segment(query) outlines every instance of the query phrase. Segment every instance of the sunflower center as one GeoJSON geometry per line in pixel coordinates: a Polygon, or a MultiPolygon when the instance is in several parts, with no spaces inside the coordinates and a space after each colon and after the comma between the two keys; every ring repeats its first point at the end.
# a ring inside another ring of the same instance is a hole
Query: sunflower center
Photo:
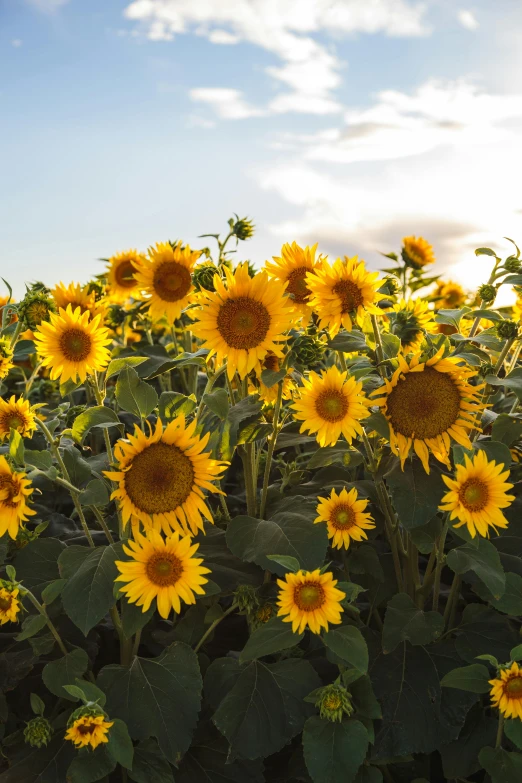
{"type": "Polygon", "coordinates": [[[4,611],[4,612],[10,609],[12,604],[12,598],[10,597],[0,597],[0,611],[4,611]]]}
{"type": "Polygon", "coordinates": [[[176,585],[183,572],[183,565],[180,559],[171,553],[155,553],[148,561],[146,565],[146,573],[151,582],[162,587],[176,585]]]}
{"type": "Polygon", "coordinates": [[[27,309],[27,314],[30,320],[36,325],[38,325],[47,317],[49,310],[48,306],[43,303],[39,302],[33,302],[27,309]]]}
{"type": "Polygon", "coordinates": [[[244,296],[225,301],[220,308],[217,320],[217,328],[223,338],[230,347],[238,349],[249,349],[259,346],[267,335],[271,321],[270,314],[263,304],[249,297],[244,296]]]}
{"type": "Polygon", "coordinates": [[[395,432],[409,438],[424,439],[435,438],[448,430],[457,421],[460,412],[461,398],[459,389],[449,374],[440,372],[431,367],[425,367],[423,371],[408,373],[401,378],[388,396],[387,405],[387,414],[395,432]]]}
{"type": "Polygon", "coordinates": [[[504,691],[507,696],[513,698],[518,698],[522,697],[522,676],[515,676],[507,681],[504,687],[504,691]]]}
{"type": "Polygon", "coordinates": [[[280,367],[280,362],[278,357],[274,354],[268,354],[265,358],[263,362],[264,369],[266,369],[275,372],[279,371],[280,367]]]}
{"type": "Polygon", "coordinates": [[[16,429],[20,428],[25,427],[27,423],[21,416],[17,414],[7,413],[0,419],[1,423],[1,428],[6,431],[12,429],[16,429]]]}
{"type": "Polygon", "coordinates": [[[84,735],[92,734],[96,728],[96,724],[90,723],[88,724],[82,724],[76,727],[79,734],[84,735]]]}
{"type": "Polygon", "coordinates": [[[123,260],[117,267],[115,271],[115,277],[118,284],[119,285],[124,288],[131,288],[135,286],[136,282],[134,275],[135,269],[130,260],[123,260]]]}
{"type": "Polygon", "coordinates": [[[259,609],[256,614],[256,618],[259,622],[264,623],[268,622],[271,618],[273,614],[273,608],[269,603],[259,609]]]}
{"type": "Polygon", "coordinates": [[[175,510],[186,501],[192,491],[194,484],[194,472],[191,460],[176,446],[159,442],[152,444],[133,458],[131,466],[125,475],[125,489],[130,499],[135,506],[142,511],[149,514],[164,513],[175,510]]]}
{"type": "Polygon", "coordinates": [[[334,423],[342,420],[348,411],[348,401],[341,391],[334,389],[327,389],[318,396],[315,402],[315,408],[318,415],[324,420],[334,423]]]}
{"type": "Polygon", "coordinates": [[[182,299],[188,292],[191,286],[191,275],[189,270],[180,263],[173,261],[163,262],[154,273],[153,282],[153,287],[157,295],[164,301],[173,302],[182,299]]]}
{"type": "Polygon", "coordinates": [[[342,314],[356,310],[359,306],[363,304],[363,299],[361,291],[357,285],[352,280],[341,280],[335,284],[332,290],[341,300],[342,314]]]}
{"type": "Polygon", "coordinates": [[[16,496],[18,492],[18,487],[10,476],[4,475],[0,477],[0,503],[13,509],[17,504],[13,500],[16,496]]]}
{"type": "Polygon", "coordinates": [[[479,511],[486,507],[489,497],[488,485],[476,478],[470,478],[461,487],[459,491],[459,499],[466,508],[472,511],[479,511]]]}
{"type": "Polygon", "coordinates": [[[310,269],[306,267],[300,267],[293,270],[289,275],[287,279],[288,280],[287,293],[292,294],[295,302],[302,304],[307,301],[310,294],[310,290],[306,283],[306,276],[310,269]]]}
{"type": "Polygon", "coordinates": [[[330,523],[334,528],[342,530],[347,530],[351,528],[355,525],[355,514],[352,508],[345,504],[340,504],[334,508],[331,518],[330,523]]]}
{"type": "Polygon", "coordinates": [[[341,697],[337,694],[331,694],[326,697],[324,701],[324,705],[327,709],[334,710],[339,709],[342,705],[342,701],[341,697]]]}
{"type": "Polygon", "coordinates": [[[304,583],[297,585],[294,592],[294,600],[299,609],[306,612],[311,612],[321,607],[326,600],[324,590],[320,583],[312,582],[304,582],[304,583]]]}
{"type": "Polygon", "coordinates": [[[66,359],[71,362],[79,362],[83,361],[88,357],[91,350],[91,337],[85,332],[80,329],[70,328],[63,332],[60,339],[60,346],[63,354],[66,359]]]}

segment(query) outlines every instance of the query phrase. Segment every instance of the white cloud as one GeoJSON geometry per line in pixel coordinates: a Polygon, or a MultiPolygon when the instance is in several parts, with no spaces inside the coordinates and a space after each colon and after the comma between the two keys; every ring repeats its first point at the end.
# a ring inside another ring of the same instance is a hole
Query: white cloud
{"type": "Polygon", "coordinates": [[[22,42],[23,43],[21,39],[14,39],[11,41],[11,45],[15,48],[18,48],[22,46],[22,42]]]}
{"type": "Polygon", "coordinates": [[[216,123],[212,120],[205,118],[195,114],[192,114],[187,117],[186,122],[186,127],[191,128],[196,127],[206,129],[211,129],[215,127],[216,123]]]}
{"type": "Polygon", "coordinates": [[[241,38],[226,30],[216,29],[210,31],[207,35],[209,42],[220,45],[233,45],[239,42],[241,38]]]}
{"type": "Polygon", "coordinates": [[[462,26],[471,31],[475,30],[479,27],[479,23],[474,15],[471,11],[467,10],[460,10],[457,15],[458,19],[462,26]]]}
{"type": "Polygon", "coordinates": [[[219,117],[226,119],[242,119],[257,116],[262,116],[264,111],[248,104],[243,98],[243,93],[238,90],[230,88],[197,88],[190,91],[190,97],[193,101],[205,103],[211,106],[219,117]]]}

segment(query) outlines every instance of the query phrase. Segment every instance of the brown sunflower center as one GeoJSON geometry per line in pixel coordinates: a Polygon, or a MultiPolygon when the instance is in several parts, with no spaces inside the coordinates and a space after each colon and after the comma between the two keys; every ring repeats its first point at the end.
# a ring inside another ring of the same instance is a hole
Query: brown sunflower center
{"type": "Polygon", "coordinates": [[[338,694],[329,694],[325,699],[323,703],[326,708],[330,710],[335,710],[339,709],[342,705],[342,697],[338,694]]]}
{"type": "Polygon", "coordinates": [[[71,362],[79,362],[83,361],[88,357],[91,350],[92,343],[90,335],[80,329],[74,328],[69,328],[63,332],[60,338],[60,347],[63,354],[66,359],[71,362]]]}
{"type": "Polygon", "coordinates": [[[274,354],[268,354],[265,358],[263,362],[263,368],[275,372],[279,371],[280,367],[280,362],[278,357],[274,354]]]}
{"type": "Polygon", "coordinates": [[[4,505],[14,509],[18,504],[12,500],[18,495],[19,488],[16,482],[8,475],[0,475],[0,505],[4,505]]]}
{"type": "Polygon", "coordinates": [[[515,676],[507,681],[504,687],[504,691],[507,696],[511,698],[522,698],[522,676],[515,676]]]}
{"type": "Polygon", "coordinates": [[[147,562],[146,567],[146,573],[151,582],[159,586],[164,587],[174,585],[177,583],[183,572],[183,565],[180,559],[172,553],[163,552],[153,554],[147,562]]]}
{"type": "Polygon", "coordinates": [[[125,474],[125,489],[130,499],[135,506],[142,511],[149,514],[164,513],[175,510],[187,500],[194,486],[194,472],[192,461],[177,446],[159,442],[150,445],[143,451],[133,457],[131,467],[125,474]]]}
{"type": "Polygon", "coordinates": [[[13,413],[6,413],[0,418],[1,428],[6,431],[13,429],[23,428],[27,425],[27,421],[21,415],[13,413]]]}
{"type": "Polygon", "coordinates": [[[91,723],[87,723],[89,724],[82,724],[76,727],[77,730],[79,734],[83,735],[87,735],[91,734],[95,731],[97,724],[91,723]]]}
{"type": "Polygon", "coordinates": [[[115,277],[118,285],[124,288],[131,288],[135,286],[136,282],[134,275],[136,270],[130,260],[126,259],[119,263],[115,270],[115,277]]]}
{"type": "Polygon", "coordinates": [[[307,581],[296,586],[294,592],[294,599],[295,603],[301,611],[311,612],[321,607],[324,603],[326,599],[323,587],[320,583],[316,582],[307,581]]]}
{"type": "Polygon", "coordinates": [[[266,623],[273,615],[273,608],[271,604],[266,604],[259,609],[256,614],[256,619],[261,623],[266,623]]]}
{"type": "Polygon", "coordinates": [[[225,342],[232,348],[249,350],[260,345],[267,335],[271,321],[270,315],[264,304],[246,296],[226,300],[220,308],[217,320],[217,328],[225,342]]]}
{"type": "Polygon", "coordinates": [[[356,523],[355,513],[351,507],[345,504],[338,504],[333,510],[331,516],[330,523],[335,529],[344,530],[348,530],[353,527],[356,523]]]}
{"type": "Polygon", "coordinates": [[[476,478],[470,478],[463,484],[459,490],[459,499],[463,506],[471,511],[479,511],[486,507],[489,499],[489,494],[488,487],[486,483],[476,478]]]}
{"type": "Polygon", "coordinates": [[[287,293],[292,294],[295,302],[300,304],[305,303],[308,299],[310,294],[310,290],[307,285],[306,278],[307,273],[311,271],[308,267],[298,267],[290,273],[287,279],[288,280],[287,293]]]}
{"type": "Polygon", "coordinates": [[[11,607],[12,603],[12,597],[10,596],[8,597],[0,597],[0,611],[4,611],[4,612],[8,611],[11,607]]]}
{"type": "Polygon", "coordinates": [[[327,389],[320,393],[315,402],[315,408],[318,415],[324,420],[334,423],[342,420],[348,411],[348,401],[344,394],[339,390],[335,389],[327,389]]]}
{"type": "Polygon", "coordinates": [[[334,285],[333,291],[341,300],[342,314],[356,310],[359,306],[363,304],[363,297],[360,289],[352,280],[341,280],[334,285]]]}
{"type": "Polygon", "coordinates": [[[189,270],[180,263],[173,261],[169,261],[161,264],[154,273],[153,282],[153,287],[155,292],[163,301],[172,302],[182,299],[188,292],[191,286],[191,275],[189,270]]]}
{"type": "Polygon", "coordinates": [[[431,367],[425,367],[424,371],[408,373],[401,378],[388,396],[387,403],[387,414],[395,432],[404,436],[419,439],[428,439],[437,437],[454,425],[460,415],[461,395],[455,382],[449,374],[440,372],[431,367]]]}

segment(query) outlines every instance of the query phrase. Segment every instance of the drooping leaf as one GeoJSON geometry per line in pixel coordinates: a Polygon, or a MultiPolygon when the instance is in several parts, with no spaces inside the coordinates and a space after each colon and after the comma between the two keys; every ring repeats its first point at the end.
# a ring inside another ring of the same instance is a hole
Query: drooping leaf
{"type": "Polygon", "coordinates": [[[29,543],[16,553],[13,563],[19,580],[38,597],[42,596],[41,592],[47,585],[60,577],[57,561],[65,546],[62,542],[54,538],[40,538],[29,543]]]}
{"type": "Polygon", "coordinates": [[[444,626],[443,616],[433,610],[425,612],[418,608],[407,594],[399,593],[388,602],[384,620],[383,639],[383,649],[386,654],[393,651],[401,641],[408,641],[414,645],[425,645],[435,640],[442,634],[444,626]]]}
{"type": "Polygon", "coordinates": [[[277,617],[273,617],[253,631],[242,652],[240,658],[240,662],[244,663],[296,646],[302,639],[305,634],[294,634],[290,623],[283,622],[282,618],[277,617]]]}
{"type": "Polygon", "coordinates": [[[486,587],[482,583],[478,583],[473,586],[474,591],[484,600],[489,602],[492,607],[498,611],[513,616],[517,616],[522,615],[522,577],[515,573],[506,573],[506,581],[505,590],[501,598],[496,599],[486,587]]]}
{"type": "Polygon", "coordinates": [[[517,641],[517,636],[509,624],[507,618],[494,610],[477,604],[469,604],[464,611],[462,621],[459,627],[455,643],[458,654],[469,663],[474,663],[477,656],[483,654],[492,654],[500,661],[508,661],[510,651],[517,641]]]}
{"type": "Polygon", "coordinates": [[[96,406],[88,409],[75,418],[72,428],[72,436],[76,443],[83,445],[85,438],[91,429],[95,427],[99,427],[106,428],[114,426],[119,426],[122,430],[122,425],[116,413],[110,408],[103,406],[96,406]]]}
{"type": "Polygon", "coordinates": [[[177,416],[182,414],[188,416],[196,407],[197,403],[196,398],[192,395],[188,397],[180,393],[171,391],[164,391],[160,396],[158,406],[159,416],[165,424],[177,416]]]}
{"type": "Polygon", "coordinates": [[[229,399],[227,390],[223,388],[217,388],[210,393],[204,394],[202,400],[209,410],[216,414],[221,420],[225,420],[229,411],[229,399]]]}
{"type": "Polygon", "coordinates": [[[137,372],[132,367],[126,367],[120,372],[116,386],[116,398],[121,408],[141,418],[146,418],[154,409],[158,403],[158,396],[154,388],[144,380],[141,380],[137,372]]]}
{"type": "Polygon", "coordinates": [[[479,761],[490,776],[492,783],[519,783],[522,778],[522,754],[508,752],[500,748],[484,747],[479,754],[479,761]]]}
{"type": "Polygon", "coordinates": [[[357,773],[365,758],[369,741],[366,728],[360,721],[352,719],[337,723],[331,722],[314,715],[306,721],[303,733],[303,746],[306,765],[314,783],[352,783],[355,779],[357,773]]]}
{"type": "Polygon", "coordinates": [[[441,680],[441,686],[446,687],[454,688],[475,693],[485,693],[491,690],[489,683],[490,675],[488,669],[481,664],[472,664],[467,666],[454,669],[447,673],[441,680]]]}
{"type": "Polygon", "coordinates": [[[72,696],[64,690],[63,685],[73,685],[75,680],[83,675],[87,669],[88,665],[88,657],[86,651],[79,648],[77,648],[66,655],[51,662],[47,663],[42,672],[42,678],[44,683],[51,693],[62,698],[70,700],[75,700],[72,696]]]}
{"type": "Polygon", "coordinates": [[[147,361],[147,357],[141,356],[128,356],[114,359],[108,365],[105,376],[106,380],[118,374],[126,367],[135,367],[147,361]]]}
{"type": "Polygon", "coordinates": [[[354,626],[345,625],[340,627],[331,626],[329,631],[323,634],[323,640],[326,646],[340,658],[344,661],[357,669],[362,673],[366,673],[368,669],[368,650],[366,642],[359,629],[354,626]]]}
{"type": "Polygon", "coordinates": [[[134,749],[134,756],[132,770],[128,772],[128,777],[136,783],[174,783],[174,779],[171,766],[161,751],[156,741],[152,739],[141,741],[134,749]]]}
{"type": "Polygon", "coordinates": [[[441,469],[436,465],[432,465],[430,474],[426,474],[420,460],[416,458],[406,460],[403,471],[398,461],[394,466],[385,476],[386,481],[390,489],[394,506],[399,516],[402,525],[408,530],[425,525],[432,519],[437,512],[442,496],[446,490],[441,475],[441,469]]]}
{"type": "MultiPolygon", "coordinates": [[[[262,772],[262,765],[260,761],[236,760],[231,764],[228,755],[228,744],[225,738],[219,735],[213,727],[204,725],[197,735],[189,750],[183,759],[176,774],[176,783],[220,783],[265,783],[265,778],[262,772]]],[[[147,780],[142,783],[153,783],[147,780]]]]}
{"type": "Polygon", "coordinates": [[[486,716],[483,709],[480,705],[476,705],[470,710],[465,724],[457,740],[440,748],[444,774],[448,780],[461,778],[466,779],[480,769],[481,765],[478,759],[478,755],[482,748],[495,742],[498,721],[492,716],[486,716]]]}

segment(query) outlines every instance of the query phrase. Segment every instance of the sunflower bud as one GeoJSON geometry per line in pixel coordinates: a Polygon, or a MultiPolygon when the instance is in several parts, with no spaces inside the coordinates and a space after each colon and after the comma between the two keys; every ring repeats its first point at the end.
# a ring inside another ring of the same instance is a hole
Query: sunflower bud
{"type": "Polygon", "coordinates": [[[518,335],[518,325],[515,321],[507,320],[497,322],[496,327],[496,332],[498,337],[505,340],[515,339],[518,335]]]}
{"type": "Polygon", "coordinates": [[[250,623],[252,630],[268,622],[274,615],[275,609],[273,605],[269,603],[265,603],[259,607],[256,611],[254,611],[250,619],[250,623]]]}
{"type": "Polygon", "coordinates": [[[249,613],[257,610],[259,603],[256,593],[256,589],[250,585],[239,585],[234,594],[234,599],[237,604],[240,611],[249,613]]]}
{"type": "Polygon", "coordinates": [[[293,342],[291,348],[292,352],[296,359],[297,363],[306,368],[311,368],[317,365],[323,358],[325,351],[325,344],[315,335],[307,334],[303,334],[297,336],[293,342]]]}
{"type": "Polygon", "coordinates": [[[390,296],[397,294],[400,289],[400,285],[399,281],[396,277],[391,276],[383,279],[380,289],[379,287],[379,292],[384,294],[390,296]]]}
{"type": "Polygon", "coordinates": [[[341,722],[344,713],[349,717],[354,711],[350,698],[349,692],[342,685],[333,683],[321,689],[316,702],[316,706],[320,708],[320,717],[333,722],[341,722]]]}
{"type": "Polygon", "coordinates": [[[240,220],[236,214],[236,221],[230,219],[229,223],[232,233],[240,240],[247,240],[253,237],[254,233],[255,227],[251,220],[246,217],[241,219],[240,220]]]}
{"type": "Polygon", "coordinates": [[[486,303],[490,303],[494,301],[496,297],[497,291],[493,285],[489,284],[482,284],[478,290],[478,294],[482,301],[486,303]]]}
{"type": "Polygon", "coordinates": [[[44,717],[39,716],[32,719],[28,722],[24,731],[24,737],[25,743],[33,747],[41,748],[43,745],[47,745],[51,738],[53,732],[50,722],[44,717]]]}
{"type": "Polygon", "coordinates": [[[25,327],[32,330],[36,329],[40,323],[50,320],[50,313],[56,313],[57,309],[53,299],[47,294],[47,289],[36,287],[40,284],[36,284],[32,289],[28,291],[18,308],[18,317],[25,327]]]}
{"type": "Polygon", "coordinates": [[[124,308],[119,304],[112,303],[108,308],[105,317],[105,322],[108,327],[112,329],[116,329],[122,325],[125,320],[127,314],[124,308]]]}
{"type": "Polygon", "coordinates": [[[196,266],[193,272],[193,282],[197,290],[215,291],[214,282],[214,276],[219,272],[213,263],[206,262],[196,266]]]}
{"type": "Polygon", "coordinates": [[[506,271],[510,273],[516,273],[520,271],[522,267],[521,261],[514,256],[509,256],[505,261],[503,266],[506,271]]]}

